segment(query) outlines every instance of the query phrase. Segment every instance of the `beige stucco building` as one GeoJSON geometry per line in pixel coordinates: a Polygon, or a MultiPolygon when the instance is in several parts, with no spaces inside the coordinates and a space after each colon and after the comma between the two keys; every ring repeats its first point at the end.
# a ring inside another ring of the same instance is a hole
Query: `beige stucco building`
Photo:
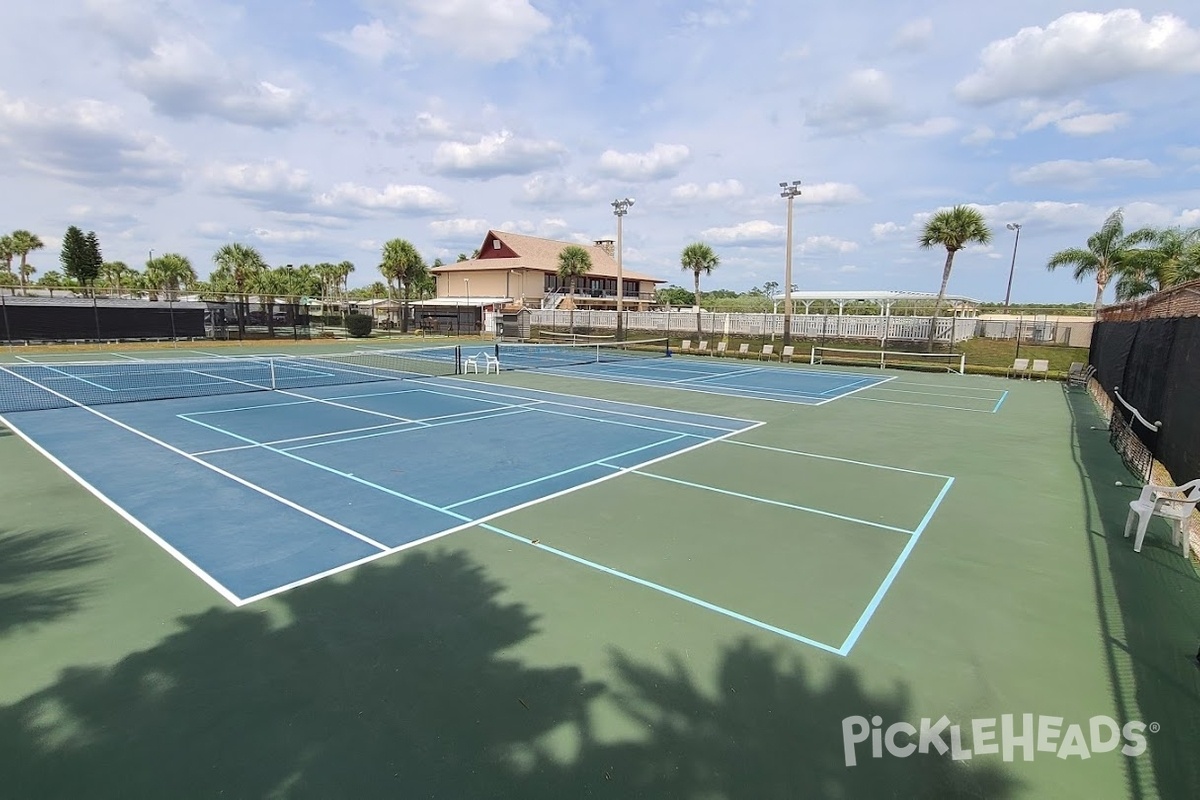
{"type": "MultiPolygon", "coordinates": [[[[558,279],[558,258],[561,250],[576,243],[558,241],[494,230],[487,233],[477,258],[433,268],[438,298],[506,298],[509,304],[539,307],[571,309],[568,287],[558,279]]],[[[590,254],[592,267],[588,274],[577,281],[574,304],[579,309],[615,309],[617,297],[617,267],[612,240],[599,240],[591,245],[580,245],[590,254]]],[[[628,310],[648,310],[653,304],[657,285],[666,281],[623,268],[624,308],[628,310]]]]}

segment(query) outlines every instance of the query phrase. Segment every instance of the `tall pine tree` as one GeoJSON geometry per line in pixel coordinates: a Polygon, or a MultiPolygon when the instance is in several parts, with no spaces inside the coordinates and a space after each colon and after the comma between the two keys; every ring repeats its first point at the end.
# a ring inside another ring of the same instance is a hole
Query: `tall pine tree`
{"type": "Polygon", "coordinates": [[[86,281],[80,281],[94,288],[94,282],[98,278],[103,266],[103,260],[97,235],[94,231],[90,231],[85,235],[86,255],[86,281]]]}
{"type": "Polygon", "coordinates": [[[89,282],[86,277],[91,269],[91,259],[86,238],[81,230],[75,226],[70,226],[64,236],[60,258],[60,262],[66,274],[81,285],[85,285],[89,282]]]}

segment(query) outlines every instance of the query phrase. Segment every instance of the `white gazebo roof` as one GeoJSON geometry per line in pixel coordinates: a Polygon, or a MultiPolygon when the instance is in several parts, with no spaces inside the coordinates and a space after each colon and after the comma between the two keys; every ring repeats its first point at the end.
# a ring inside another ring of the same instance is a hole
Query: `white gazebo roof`
{"type": "MultiPolygon", "coordinates": [[[[801,290],[790,293],[792,300],[802,302],[823,300],[844,303],[862,301],[885,303],[907,300],[935,300],[937,295],[934,293],[907,291],[869,290],[849,290],[807,291],[801,290]]],[[[947,294],[943,298],[948,301],[977,304],[981,301],[966,296],[947,294]]],[[[782,292],[773,296],[773,300],[782,301],[787,299],[782,292]]]]}

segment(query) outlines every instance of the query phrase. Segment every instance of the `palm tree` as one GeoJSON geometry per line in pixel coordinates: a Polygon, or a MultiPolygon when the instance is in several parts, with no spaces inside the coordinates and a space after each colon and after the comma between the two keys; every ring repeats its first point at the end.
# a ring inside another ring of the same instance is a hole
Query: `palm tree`
{"type": "Polygon", "coordinates": [[[407,333],[408,329],[409,308],[408,304],[415,283],[425,270],[425,265],[417,249],[407,240],[398,238],[387,241],[383,246],[379,268],[388,283],[389,293],[392,282],[395,281],[402,298],[401,333],[407,333]]]}
{"type": "Polygon", "coordinates": [[[261,255],[254,247],[235,243],[223,245],[214,255],[213,260],[217,267],[211,277],[212,281],[231,288],[238,296],[237,302],[239,307],[238,322],[239,336],[244,336],[248,304],[246,290],[252,276],[267,267],[261,255]]]}
{"type": "Polygon", "coordinates": [[[31,282],[30,279],[37,270],[35,266],[29,263],[23,261],[19,266],[21,284],[24,296],[29,296],[28,288],[31,282]]]}
{"type": "Polygon", "coordinates": [[[939,315],[951,274],[955,255],[958,251],[973,243],[986,245],[992,241],[992,233],[980,211],[965,205],[957,205],[950,209],[944,209],[934,213],[926,223],[918,245],[925,249],[940,246],[945,247],[946,255],[940,287],[934,306],[926,349],[932,353],[939,315]]]}
{"type": "Polygon", "coordinates": [[[274,337],[274,307],[277,297],[288,292],[288,282],[287,275],[280,269],[262,269],[252,274],[249,283],[249,289],[258,295],[259,301],[265,317],[269,336],[274,337]]]}
{"type": "Polygon", "coordinates": [[[197,275],[189,260],[186,256],[175,253],[167,253],[159,257],[147,261],[145,275],[146,284],[155,289],[162,289],[170,301],[175,300],[175,293],[182,287],[192,286],[197,281],[197,275]]]}
{"type": "Polygon", "coordinates": [[[49,291],[50,297],[54,297],[54,291],[64,287],[66,280],[62,274],[56,271],[50,271],[42,275],[37,282],[37,285],[47,289],[49,291]]]}
{"type": "Polygon", "coordinates": [[[18,230],[10,234],[13,252],[20,257],[20,265],[18,274],[23,293],[27,293],[25,289],[26,279],[29,273],[26,272],[27,256],[32,251],[44,248],[44,244],[36,234],[26,230],[18,230]]]}
{"type": "Polygon", "coordinates": [[[0,237],[0,260],[4,260],[6,273],[13,276],[12,262],[15,255],[15,250],[13,240],[11,235],[6,234],[0,237]]]}
{"type": "MultiPolygon", "coordinates": [[[[1154,231],[1149,247],[1133,250],[1116,271],[1116,296],[1119,301],[1128,300],[1200,278],[1200,228],[1186,230],[1177,227],[1154,231]]],[[[1145,231],[1138,231],[1133,236],[1143,236],[1145,231]]]]}
{"type": "Polygon", "coordinates": [[[116,261],[112,262],[104,262],[101,268],[101,274],[106,282],[115,289],[118,298],[121,293],[121,284],[122,278],[130,272],[129,268],[123,261],[116,261]]]}
{"type": "Polygon", "coordinates": [[[1126,235],[1124,229],[1122,209],[1117,209],[1110,214],[1099,231],[1089,236],[1086,248],[1068,248],[1054,253],[1047,263],[1047,269],[1052,271],[1062,266],[1074,267],[1074,276],[1077,281],[1082,281],[1089,275],[1094,275],[1096,290],[1094,308],[1098,310],[1103,306],[1103,293],[1108,284],[1119,271],[1136,269],[1136,265],[1129,262],[1138,260],[1137,245],[1153,241],[1154,231],[1144,228],[1126,235]]]}
{"type": "Polygon", "coordinates": [[[10,272],[0,272],[0,287],[5,287],[9,289],[10,295],[15,296],[18,283],[17,277],[10,272]]]}
{"type": "Polygon", "coordinates": [[[711,275],[719,264],[719,258],[710,246],[702,242],[696,242],[686,246],[681,253],[681,265],[683,270],[693,272],[694,278],[694,298],[697,311],[696,323],[697,338],[702,337],[700,275],[711,275]]]}
{"type": "Polygon", "coordinates": [[[558,257],[558,266],[557,273],[560,283],[565,281],[569,284],[570,312],[570,331],[574,333],[575,291],[578,278],[588,274],[592,267],[590,253],[582,247],[577,245],[568,245],[561,250],[558,257]]]}

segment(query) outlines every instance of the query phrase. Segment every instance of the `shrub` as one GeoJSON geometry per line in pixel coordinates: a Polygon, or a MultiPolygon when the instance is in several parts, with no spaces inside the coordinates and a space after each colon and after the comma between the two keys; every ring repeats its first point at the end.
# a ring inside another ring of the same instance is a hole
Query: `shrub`
{"type": "Polygon", "coordinates": [[[354,313],[346,316],[346,329],[348,334],[353,337],[364,337],[369,336],[372,330],[373,322],[372,318],[368,315],[358,313],[354,313]]]}

